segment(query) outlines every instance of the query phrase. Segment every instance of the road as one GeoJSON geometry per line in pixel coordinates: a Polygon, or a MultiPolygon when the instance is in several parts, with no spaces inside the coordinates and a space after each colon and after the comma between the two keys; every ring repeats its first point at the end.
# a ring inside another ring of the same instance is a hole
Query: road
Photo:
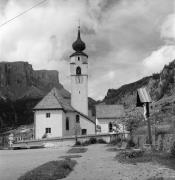
{"type": "Polygon", "coordinates": [[[58,157],[64,155],[68,149],[68,147],[60,147],[62,148],[53,149],[49,148],[37,149],[15,150],[0,150],[0,180],[15,180],[23,174],[28,171],[46,162],[53,160],[58,160],[58,157]]]}

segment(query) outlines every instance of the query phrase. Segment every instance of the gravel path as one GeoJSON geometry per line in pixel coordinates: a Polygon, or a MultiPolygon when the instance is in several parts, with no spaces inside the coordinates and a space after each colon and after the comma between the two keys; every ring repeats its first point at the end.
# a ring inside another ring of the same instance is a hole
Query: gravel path
{"type": "Polygon", "coordinates": [[[106,150],[110,148],[105,145],[101,145],[97,144],[98,145],[94,145],[88,146],[88,151],[85,153],[83,153],[81,158],[77,158],[78,164],[75,166],[74,171],[72,171],[70,175],[65,179],[68,180],[137,180],[144,180],[150,177],[155,176],[162,177],[160,176],[167,177],[171,177],[171,180],[175,179],[175,171],[161,166],[157,164],[147,163],[138,163],[137,165],[125,164],[120,163],[116,160],[114,160],[114,158],[116,154],[116,152],[110,152],[106,150]]]}

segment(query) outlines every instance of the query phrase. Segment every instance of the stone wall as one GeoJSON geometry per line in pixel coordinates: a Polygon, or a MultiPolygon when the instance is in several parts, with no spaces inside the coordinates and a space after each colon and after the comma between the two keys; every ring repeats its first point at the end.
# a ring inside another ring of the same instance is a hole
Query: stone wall
{"type": "MultiPolygon", "coordinates": [[[[158,135],[152,135],[152,139],[153,145],[155,145],[157,150],[168,152],[170,152],[173,142],[175,142],[175,134],[160,134],[158,135]]],[[[148,136],[146,135],[134,135],[134,140],[133,138],[134,142],[138,145],[137,146],[142,148],[145,145],[143,144],[148,144],[148,136]]]]}

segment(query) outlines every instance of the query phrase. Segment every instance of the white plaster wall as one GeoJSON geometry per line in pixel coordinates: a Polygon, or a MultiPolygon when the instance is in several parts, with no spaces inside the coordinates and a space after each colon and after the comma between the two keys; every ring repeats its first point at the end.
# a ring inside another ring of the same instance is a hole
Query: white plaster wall
{"type": "MultiPolygon", "coordinates": [[[[66,130],[66,120],[67,119],[63,120],[63,136],[73,136],[75,135],[75,131],[76,117],[77,113],[69,112],[67,114],[66,112],[65,118],[68,117],[69,117],[69,130],[66,130]]],[[[87,134],[95,134],[95,124],[91,122],[82,116],[80,114],[80,128],[83,129],[87,129],[87,134]]]]}
{"type": "Polygon", "coordinates": [[[109,126],[108,125],[110,121],[108,120],[102,119],[98,119],[97,122],[99,126],[100,124],[101,128],[101,133],[108,133],[109,131],[109,126]]]}
{"type": "MultiPolygon", "coordinates": [[[[99,133],[109,133],[109,123],[114,121],[118,121],[115,119],[96,119],[96,124],[101,126],[101,132],[99,133]]],[[[124,128],[126,127],[122,125],[124,124],[118,123],[119,127],[118,131],[119,129],[119,132],[122,132],[127,129],[124,128]]]]}
{"type": "Polygon", "coordinates": [[[75,135],[75,113],[71,112],[67,112],[69,113],[66,113],[63,119],[63,136],[71,136],[75,135]],[[69,119],[69,130],[66,130],[66,117],[70,118],[69,119]]]}
{"type": "Polygon", "coordinates": [[[88,69],[87,58],[82,56],[76,56],[71,58],[71,63],[75,63],[74,64],[70,64],[71,82],[71,105],[77,110],[81,112],[86,115],[88,115],[88,69]],[[76,76],[76,70],[77,66],[79,66],[81,67],[81,71],[80,82],[79,81],[78,76],[76,76]],[[78,62],[78,57],[80,57],[80,59],[78,62]]]}
{"type": "Polygon", "coordinates": [[[41,111],[35,111],[35,138],[37,139],[41,139],[45,133],[45,128],[51,128],[51,133],[50,137],[62,137],[63,134],[62,129],[62,120],[64,113],[63,111],[59,110],[53,110],[47,111],[43,110],[41,111]],[[46,118],[46,113],[50,113],[50,118],[46,118]]]}
{"type": "Polygon", "coordinates": [[[95,124],[85,118],[86,117],[80,116],[80,125],[81,129],[87,129],[87,135],[90,134],[88,135],[92,134],[95,134],[95,124]]]}

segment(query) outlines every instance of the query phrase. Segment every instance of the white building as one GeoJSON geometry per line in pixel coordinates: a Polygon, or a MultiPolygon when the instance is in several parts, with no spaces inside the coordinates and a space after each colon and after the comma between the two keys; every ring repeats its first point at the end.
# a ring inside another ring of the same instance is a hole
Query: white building
{"type": "Polygon", "coordinates": [[[123,119],[125,112],[124,114],[124,109],[123,105],[109,105],[101,104],[96,106],[96,124],[98,128],[99,129],[100,129],[99,133],[107,133],[116,131],[120,132],[124,132],[125,131],[125,127],[122,122],[122,117],[123,119]]]}
{"type": "Polygon", "coordinates": [[[35,138],[40,139],[46,137],[57,137],[70,136],[78,134],[84,135],[87,134],[95,134],[95,122],[91,120],[88,116],[88,57],[83,51],[85,48],[85,43],[81,40],[80,33],[80,28],[79,26],[77,39],[72,46],[75,51],[70,57],[70,65],[71,87],[71,99],[60,92],[58,89],[54,88],[34,107],[34,116],[35,138]]]}

